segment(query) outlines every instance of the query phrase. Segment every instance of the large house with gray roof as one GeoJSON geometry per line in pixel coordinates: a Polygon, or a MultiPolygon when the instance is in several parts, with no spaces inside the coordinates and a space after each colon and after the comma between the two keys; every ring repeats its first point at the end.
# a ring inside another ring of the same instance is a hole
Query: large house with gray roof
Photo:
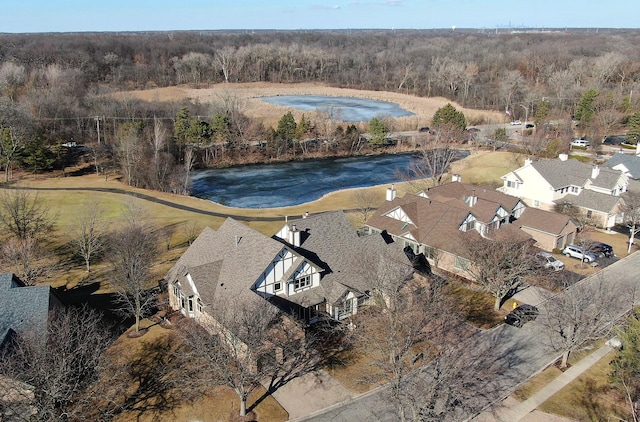
{"type": "Polygon", "coordinates": [[[640,180],[640,156],[638,153],[634,154],[617,153],[602,165],[608,168],[621,171],[625,173],[630,179],[640,180]]]}
{"type": "Polygon", "coordinates": [[[174,265],[165,278],[168,287],[170,306],[187,316],[198,320],[206,325],[216,319],[216,311],[231,300],[247,303],[266,300],[283,310],[308,323],[313,323],[323,316],[339,321],[358,312],[358,307],[368,300],[372,287],[358,267],[362,256],[385,253],[394,256],[399,264],[409,269],[409,261],[397,245],[387,244],[381,236],[360,238],[342,211],[308,216],[297,221],[287,222],[275,236],[268,237],[229,217],[217,230],[206,228],[174,265]]]}
{"type": "Polygon", "coordinates": [[[47,332],[50,311],[63,305],[49,285],[33,286],[26,286],[14,273],[2,273],[0,277],[0,346],[6,342],[12,335],[31,330],[43,333],[47,332]]]}
{"type": "Polygon", "coordinates": [[[521,199],[531,207],[550,210],[557,204],[569,203],[579,208],[582,214],[596,226],[609,229],[621,221],[623,216],[621,211],[622,203],[620,195],[628,190],[629,177],[622,171],[583,162],[573,159],[568,159],[567,154],[560,154],[559,159],[534,161],[526,160],[525,165],[501,177],[505,183],[498,190],[504,193],[521,199]]]}

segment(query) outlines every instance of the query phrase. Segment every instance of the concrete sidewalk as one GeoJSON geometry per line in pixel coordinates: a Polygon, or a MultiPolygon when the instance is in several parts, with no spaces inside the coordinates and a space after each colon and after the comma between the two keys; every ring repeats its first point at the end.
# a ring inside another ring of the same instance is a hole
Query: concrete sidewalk
{"type": "Polygon", "coordinates": [[[343,386],[325,370],[319,370],[315,372],[306,374],[298,378],[294,379],[274,392],[272,395],[289,414],[289,420],[297,419],[311,414],[320,410],[342,402],[354,396],[354,394],[343,386]]]}
{"type": "Polygon", "coordinates": [[[605,345],[584,358],[571,367],[528,399],[520,403],[506,412],[501,420],[513,422],[522,420],[544,402],[596,363],[613,349],[607,343],[605,345]]]}

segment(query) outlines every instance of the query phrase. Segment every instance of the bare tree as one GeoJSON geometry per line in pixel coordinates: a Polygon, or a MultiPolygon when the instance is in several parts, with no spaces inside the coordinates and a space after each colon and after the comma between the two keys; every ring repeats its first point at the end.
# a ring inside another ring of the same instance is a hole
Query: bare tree
{"type": "Polygon", "coordinates": [[[9,268],[15,267],[17,270],[15,271],[24,282],[28,285],[35,285],[37,280],[49,277],[55,268],[56,262],[48,251],[40,245],[36,239],[29,237],[22,239],[13,237],[6,240],[3,244],[1,250],[4,265],[9,268]]]}
{"type": "Polygon", "coordinates": [[[274,305],[256,296],[255,300],[248,301],[232,300],[217,304],[214,312],[216,320],[200,321],[201,325],[191,320],[186,320],[183,329],[185,343],[191,350],[189,356],[199,369],[200,380],[209,385],[227,385],[239,395],[241,417],[247,413],[247,398],[263,381],[268,380],[271,392],[291,379],[315,369],[320,362],[320,355],[315,350],[313,338],[306,334],[297,323],[278,311],[274,305]]]}
{"type": "Polygon", "coordinates": [[[382,201],[380,196],[374,189],[355,189],[351,196],[358,211],[360,225],[364,225],[371,216],[373,212],[382,201]]]}
{"type": "Polygon", "coordinates": [[[186,221],[183,223],[184,233],[186,237],[187,244],[190,246],[202,231],[201,227],[196,221],[190,220],[192,221],[186,221]]]}
{"type": "Polygon", "coordinates": [[[524,241],[513,235],[505,235],[493,240],[478,236],[475,240],[463,242],[463,247],[469,260],[466,271],[484,290],[492,294],[495,300],[494,308],[497,312],[506,298],[524,284],[528,277],[536,267],[534,260],[534,250],[532,244],[528,241],[524,241]]]}
{"type": "Polygon", "coordinates": [[[92,258],[93,258],[103,250],[106,233],[106,223],[104,219],[104,212],[99,203],[94,201],[82,207],[72,231],[72,235],[71,244],[74,249],[74,253],[82,258],[85,262],[87,272],[91,271],[90,264],[92,258]]]}
{"type": "Polygon", "coordinates": [[[33,194],[26,190],[22,189],[6,189],[0,195],[0,223],[7,231],[20,239],[24,239],[28,238],[37,239],[49,233],[54,228],[54,218],[47,207],[39,198],[37,194],[33,194]]]}
{"type": "Polygon", "coordinates": [[[158,239],[150,226],[146,221],[146,217],[141,210],[129,205],[124,214],[125,220],[122,227],[109,234],[107,255],[111,265],[111,284],[118,296],[119,310],[125,315],[135,317],[135,329],[137,333],[140,329],[140,320],[155,304],[155,297],[151,290],[151,268],[158,254],[158,239]]]}
{"type": "Polygon", "coordinates": [[[623,345],[616,352],[615,358],[611,361],[611,370],[610,378],[613,384],[623,396],[629,407],[629,413],[633,418],[633,422],[638,422],[640,418],[640,356],[637,352],[640,348],[640,316],[637,310],[625,323],[624,326],[617,330],[617,336],[623,345]]]}
{"type": "Polygon", "coordinates": [[[623,210],[625,223],[629,229],[629,238],[628,253],[631,253],[632,246],[634,243],[635,236],[640,232],[640,192],[628,191],[622,195],[624,203],[623,210]]]}
{"type": "MultiPolygon", "coordinates": [[[[418,152],[419,158],[411,163],[407,171],[407,178],[410,180],[416,180],[424,185],[424,179],[430,180],[431,186],[436,186],[441,184],[444,176],[449,170],[450,166],[453,162],[461,157],[458,145],[464,140],[464,134],[462,129],[446,124],[439,126],[437,131],[433,134],[426,136],[422,142],[423,146],[418,152]]],[[[423,189],[427,186],[419,186],[423,189]]]]}
{"type": "Polygon", "coordinates": [[[562,352],[561,368],[566,368],[570,353],[590,340],[594,340],[603,335],[606,329],[611,329],[610,323],[615,319],[609,310],[611,305],[616,300],[612,290],[612,285],[605,283],[605,279],[585,279],[590,282],[584,282],[571,286],[562,292],[548,298],[545,302],[545,314],[543,319],[549,339],[549,344],[553,350],[562,352]]]}
{"type": "Polygon", "coordinates": [[[100,314],[87,308],[56,309],[50,313],[47,332],[32,330],[26,331],[17,336],[0,354],[0,372],[12,382],[0,382],[0,395],[5,401],[6,411],[15,411],[22,421],[33,420],[46,421],[67,419],[72,420],[82,420],[85,416],[82,412],[85,400],[90,396],[89,389],[96,381],[99,375],[97,370],[104,352],[112,340],[110,330],[100,314]],[[26,402],[33,407],[34,412],[22,413],[26,402]],[[23,388],[16,388],[14,381],[22,383],[23,388]]]}

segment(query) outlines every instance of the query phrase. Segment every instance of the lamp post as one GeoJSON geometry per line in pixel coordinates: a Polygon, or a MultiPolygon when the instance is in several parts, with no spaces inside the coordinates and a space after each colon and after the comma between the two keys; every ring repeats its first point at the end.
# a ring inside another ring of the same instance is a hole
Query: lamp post
{"type": "Polygon", "coordinates": [[[520,104],[521,107],[525,109],[525,119],[522,130],[522,140],[524,143],[524,136],[527,125],[528,115],[528,107],[523,106],[525,105],[520,104]]]}

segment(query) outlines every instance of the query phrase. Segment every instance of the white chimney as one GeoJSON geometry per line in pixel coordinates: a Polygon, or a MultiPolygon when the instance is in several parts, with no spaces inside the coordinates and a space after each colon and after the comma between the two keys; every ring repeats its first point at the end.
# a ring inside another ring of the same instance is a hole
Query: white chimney
{"type": "Polygon", "coordinates": [[[597,165],[592,168],[591,179],[596,179],[599,174],[600,171],[598,166],[597,165]]]}
{"type": "Polygon", "coordinates": [[[461,175],[459,174],[453,174],[452,177],[452,182],[459,182],[463,181],[461,179],[461,175]]]}
{"type": "Polygon", "coordinates": [[[477,195],[476,197],[476,192],[474,188],[472,196],[468,197],[468,202],[470,207],[472,207],[477,203],[478,199],[477,195]]]}
{"type": "Polygon", "coordinates": [[[558,159],[559,157],[560,161],[567,161],[568,159],[568,154],[564,153],[560,153],[562,154],[559,154],[558,159]]]}
{"type": "Polygon", "coordinates": [[[524,164],[526,166],[530,165],[532,164],[532,160],[530,158],[526,158],[524,164]]]}
{"type": "Polygon", "coordinates": [[[289,242],[292,246],[297,247],[301,246],[300,245],[300,232],[295,224],[294,223],[289,231],[289,242]]]}
{"type": "Polygon", "coordinates": [[[387,188],[386,195],[386,200],[389,201],[393,201],[396,197],[397,193],[394,184],[392,184],[390,188],[387,188]]]}

